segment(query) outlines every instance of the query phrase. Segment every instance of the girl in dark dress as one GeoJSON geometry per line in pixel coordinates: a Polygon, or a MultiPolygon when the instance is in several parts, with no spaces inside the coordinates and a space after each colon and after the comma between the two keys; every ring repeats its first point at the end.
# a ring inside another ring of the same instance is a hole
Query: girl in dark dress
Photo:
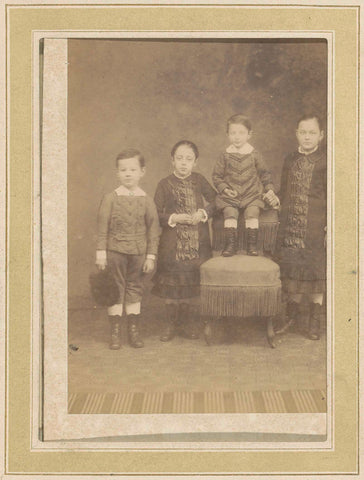
{"type": "Polygon", "coordinates": [[[194,327],[194,320],[190,308],[190,300],[194,297],[198,297],[200,292],[200,265],[212,256],[208,220],[214,210],[215,191],[203,176],[192,171],[196,164],[199,153],[195,144],[184,139],[174,146],[171,153],[174,172],[159,182],[154,199],[157,209],[162,230],[158,253],[157,271],[153,279],[154,283],[152,293],[165,299],[166,307],[166,323],[165,330],[160,339],[165,342],[171,340],[177,332],[178,324],[183,329],[183,333],[190,338],[197,338],[194,327]]]}
{"type": "Polygon", "coordinates": [[[314,115],[301,118],[297,125],[296,136],[299,144],[298,150],[289,155],[285,160],[282,171],[280,197],[281,206],[280,225],[277,241],[277,259],[280,265],[282,286],[288,297],[287,310],[287,315],[290,321],[296,321],[302,296],[306,294],[310,301],[310,313],[308,337],[313,340],[319,340],[320,326],[319,316],[326,285],[326,191],[327,176],[326,153],[320,145],[324,135],[318,117],[314,115]]]}

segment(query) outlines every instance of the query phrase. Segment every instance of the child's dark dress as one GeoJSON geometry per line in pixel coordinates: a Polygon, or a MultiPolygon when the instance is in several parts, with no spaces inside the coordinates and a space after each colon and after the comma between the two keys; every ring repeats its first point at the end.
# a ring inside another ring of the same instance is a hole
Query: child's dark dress
{"type": "Polygon", "coordinates": [[[172,174],[159,182],[154,199],[157,209],[162,230],[158,251],[157,270],[153,278],[154,284],[152,293],[163,298],[182,299],[198,296],[200,288],[200,265],[212,256],[208,222],[200,222],[197,226],[179,224],[173,227],[169,225],[169,218],[174,213],[185,213],[192,214],[199,209],[204,209],[209,217],[214,213],[214,201],[216,193],[204,177],[197,173],[192,173],[187,179],[181,179],[172,174]],[[205,206],[203,198],[207,202],[205,206]]]}
{"type": "Polygon", "coordinates": [[[280,197],[281,205],[280,225],[277,239],[276,256],[280,265],[283,290],[289,293],[324,293],[326,285],[326,263],[325,228],[327,223],[326,202],[327,169],[326,162],[326,152],[321,148],[308,155],[302,154],[297,151],[289,155],[285,160],[282,172],[280,197]]]}

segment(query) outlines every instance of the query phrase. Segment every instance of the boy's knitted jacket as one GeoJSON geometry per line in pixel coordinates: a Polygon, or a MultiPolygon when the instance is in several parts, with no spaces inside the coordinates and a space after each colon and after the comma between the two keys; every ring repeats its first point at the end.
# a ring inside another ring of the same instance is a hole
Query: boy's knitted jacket
{"type": "Polygon", "coordinates": [[[221,156],[218,160],[215,166],[212,177],[213,183],[221,196],[228,204],[242,208],[248,205],[257,199],[262,199],[263,194],[269,190],[274,190],[274,186],[272,182],[271,174],[260,153],[247,143],[243,152],[240,152],[230,146],[221,156]],[[226,187],[237,191],[237,196],[233,199],[222,193],[226,187]]]}
{"type": "Polygon", "coordinates": [[[149,254],[157,255],[159,236],[159,220],[156,208],[152,198],[139,188],[132,195],[126,188],[121,186],[112,192],[105,195],[102,200],[99,211],[98,218],[98,229],[97,250],[112,250],[120,253],[136,255],[149,254]]]}

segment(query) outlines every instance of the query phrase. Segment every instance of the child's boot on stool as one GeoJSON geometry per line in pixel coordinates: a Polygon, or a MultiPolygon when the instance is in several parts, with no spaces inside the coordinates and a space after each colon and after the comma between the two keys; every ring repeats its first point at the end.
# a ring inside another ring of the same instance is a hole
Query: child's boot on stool
{"type": "Polygon", "coordinates": [[[258,232],[258,228],[247,228],[247,254],[253,256],[258,256],[257,246],[258,232]]]}
{"type": "Polygon", "coordinates": [[[319,340],[320,336],[320,317],[321,305],[318,303],[311,303],[310,306],[310,311],[309,326],[308,337],[312,340],[319,340]]]}
{"type": "Polygon", "coordinates": [[[178,305],[174,303],[168,303],[165,305],[166,311],[166,316],[165,327],[164,331],[160,337],[160,341],[165,342],[171,341],[174,337],[176,333],[177,311],[178,305]]]}
{"type": "Polygon", "coordinates": [[[128,322],[127,326],[128,338],[129,344],[134,348],[140,348],[144,347],[144,344],[140,337],[139,330],[139,326],[140,314],[129,314],[127,317],[128,322]]]}
{"type": "Polygon", "coordinates": [[[197,332],[196,317],[193,311],[188,303],[181,303],[179,306],[179,318],[183,336],[189,339],[194,340],[200,338],[197,332]]]}
{"type": "Polygon", "coordinates": [[[236,254],[237,246],[237,229],[235,228],[226,228],[225,226],[224,231],[224,248],[222,254],[222,256],[227,257],[232,256],[236,254]]]}
{"type": "Polygon", "coordinates": [[[109,348],[113,350],[115,350],[120,349],[121,345],[120,337],[121,335],[121,316],[117,315],[109,315],[110,326],[111,328],[111,332],[109,348]]]}

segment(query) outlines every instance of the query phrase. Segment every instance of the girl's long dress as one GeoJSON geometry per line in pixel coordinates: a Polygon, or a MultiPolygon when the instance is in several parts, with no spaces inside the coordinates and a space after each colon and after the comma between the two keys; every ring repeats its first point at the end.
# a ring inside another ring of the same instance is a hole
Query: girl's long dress
{"type": "Polygon", "coordinates": [[[320,149],[308,155],[301,154],[297,151],[287,157],[284,163],[282,172],[280,198],[281,206],[280,225],[277,238],[276,253],[277,260],[280,265],[283,290],[289,293],[324,293],[326,286],[326,262],[325,229],[327,224],[326,195],[327,176],[326,157],[326,152],[320,149]]]}
{"type": "Polygon", "coordinates": [[[179,299],[194,297],[199,295],[200,287],[200,265],[212,256],[211,246],[208,223],[200,222],[197,226],[179,225],[172,227],[167,224],[172,213],[185,213],[192,214],[202,207],[210,217],[214,210],[214,201],[216,193],[203,176],[197,173],[193,173],[186,179],[180,179],[173,174],[159,182],[154,199],[157,209],[162,229],[159,246],[156,272],[153,279],[154,285],[151,292],[159,297],[179,299]]]}

